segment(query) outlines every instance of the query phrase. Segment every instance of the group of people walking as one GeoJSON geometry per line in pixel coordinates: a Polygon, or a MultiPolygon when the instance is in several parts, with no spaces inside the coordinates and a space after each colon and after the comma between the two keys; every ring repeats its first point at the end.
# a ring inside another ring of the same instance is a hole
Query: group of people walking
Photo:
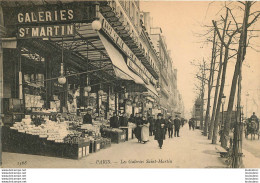
{"type": "Polygon", "coordinates": [[[195,127],[195,121],[192,117],[189,121],[189,130],[193,129],[194,131],[195,127]]]}
{"type": "Polygon", "coordinates": [[[183,125],[181,119],[176,115],[174,121],[171,116],[167,119],[164,119],[162,114],[160,112],[157,116],[157,119],[154,118],[154,116],[148,115],[148,117],[141,115],[143,114],[137,113],[134,117],[132,114],[129,120],[129,121],[134,123],[136,124],[136,128],[134,130],[135,135],[138,140],[139,143],[144,143],[144,144],[149,140],[149,136],[153,136],[154,134],[155,141],[156,139],[161,150],[163,143],[163,139],[164,141],[168,130],[168,134],[169,138],[173,138],[173,129],[174,131],[174,136],[176,137],[180,137],[179,133],[181,125],[182,127],[183,125]]]}
{"type": "MultiPolygon", "coordinates": [[[[114,113],[112,117],[110,119],[110,127],[113,128],[118,128],[121,126],[128,126],[128,122],[133,122],[136,126],[134,130],[135,137],[137,138],[138,142],[138,143],[142,143],[144,144],[148,142],[149,140],[149,136],[154,136],[154,139],[158,141],[159,146],[162,150],[163,142],[164,141],[168,131],[168,136],[169,138],[173,138],[173,131],[175,137],[180,137],[180,129],[184,124],[184,119],[181,119],[176,115],[174,119],[170,115],[166,120],[163,115],[163,114],[160,113],[156,116],[148,114],[147,116],[142,114],[143,113],[136,113],[135,116],[132,114],[129,119],[125,113],[118,117],[116,113],[114,113]]],[[[88,113],[85,117],[86,119],[89,118],[88,113]]]]}

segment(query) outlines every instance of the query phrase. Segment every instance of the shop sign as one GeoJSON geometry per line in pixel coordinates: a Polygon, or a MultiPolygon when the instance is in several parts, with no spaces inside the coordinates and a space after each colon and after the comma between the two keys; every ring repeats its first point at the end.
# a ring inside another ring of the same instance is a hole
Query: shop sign
{"type": "Polygon", "coordinates": [[[75,28],[74,24],[65,24],[61,25],[51,25],[33,26],[24,26],[18,27],[18,38],[22,38],[20,39],[27,38],[36,38],[55,37],[59,37],[74,36],[75,34],[75,28]]]}
{"type": "Polygon", "coordinates": [[[127,58],[127,65],[134,71],[147,83],[149,82],[149,78],[147,77],[147,73],[149,73],[146,68],[145,68],[141,62],[133,53],[120,37],[118,35],[114,30],[112,27],[105,19],[101,17],[102,21],[103,19],[102,27],[103,31],[116,43],[119,48],[125,52],[128,57],[127,58]]]}
{"type": "Polygon", "coordinates": [[[42,6],[44,5],[36,6],[38,5],[33,6],[29,5],[23,6],[19,8],[10,8],[5,11],[11,12],[7,18],[8,22],[7,24],[17,24],[17,32],[18,38],[35,38],[54,37],[58,37],[71,36],[75,35],[75,25],[71,23],[85,23],[92,22],[95,17],[95,12],[96,10],[93,4],[85,2],[72,2],[74,3],[55,4],[51,6],[42,6]]]}
{"type": "Polygon", "coordinates": [[[144,74],[143,70],[142,70],[134,63],[128,58],[127,59],[127,63],[128,67],[129,67],[134,71],[137,73],[138,73],[138,74],[148,85],[149,81],[148,77],[144,74]]]}

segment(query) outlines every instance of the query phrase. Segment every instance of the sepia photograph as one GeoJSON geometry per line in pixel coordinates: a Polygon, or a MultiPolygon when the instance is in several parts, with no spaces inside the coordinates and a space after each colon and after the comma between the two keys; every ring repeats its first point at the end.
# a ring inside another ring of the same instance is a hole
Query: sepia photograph
{"type": "Polygon", "coordinates": [[[259,129],[260,101],[260,2],[254,1],[168,1],[138,0],[0,0],[0,131],[0,156],[1,168],[179,168],[223,169],[228,168],[260,168],[260,133],[259,129]]]}

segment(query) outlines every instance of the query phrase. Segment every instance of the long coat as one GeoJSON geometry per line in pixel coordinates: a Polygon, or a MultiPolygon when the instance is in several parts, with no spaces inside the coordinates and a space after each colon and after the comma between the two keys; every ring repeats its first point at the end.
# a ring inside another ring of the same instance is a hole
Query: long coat
{"type": "Polygon", "coordinates": [[[166,124],[164,119],[157,119],[155,123],[155,140],[164,140],[165,138],[165,136],[166,124]]]}
{"type": "Polygon", "coordinates": [[[180,129],[181,124],[181,120],[177,118],[175,120],[174,118],[174,123],[175,129],[180,129]]]}
{"type": "Polygon", "coordinates": [[[110,119],[110,127],[115,128],[119,128],[119,120],[117,116],[112,116],[110,119]]]}
{"type": "Polygon", "coordinates": [[[173,127],[174,125],[172,120],[170,119],[168,119],[167,128],[169,129],[173,129],[173,127]]]}
{"type": "Polygon", "coordinates": [[[149,130],[152,131],[154,130],[154,124],[155,120],[151,117],[148,118],[149,125],[150,123],[149,130]]]}
{"type": "Polygon", "coordinates": [[[128,127],[128,119],[126,117],[122,116],[119,117],[120,126],[126,127],[127,125],[128,127]]]}
{"type": "Polygon", "coordinates": [[[141,140],[141,130],[143,123],[141,118],[140,117],[136,117],[135,120],[136,127],[134,131],[135,131],[135,134],[136,138],[141,140]]]}

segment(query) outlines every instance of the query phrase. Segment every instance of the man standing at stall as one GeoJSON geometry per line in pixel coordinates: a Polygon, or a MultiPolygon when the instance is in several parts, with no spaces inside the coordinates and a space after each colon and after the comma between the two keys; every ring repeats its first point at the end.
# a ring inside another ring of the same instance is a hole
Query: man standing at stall
{"type": "Polygon", "coordinates": [[[84,115],[83,120],[83,124],[92,124],[92,116],[91,115],[92,111],[89,107],[87,110],[87,113],[84,115]]]}
{"type": "Polygon", "coordinates": [[[163,116],[160,112],[157,116],[158,116],[158,118],[155,123],[155,140],[157,140],[159,145],[160,149],[162,149],[163,141],[164,139],[165,141],[165,128],[166,130],[165,120],[162,119],[162,115],[163,116]]]}
{"type": "Polygon", "coordinates": [[[129,126],[128,125],[128,121],[127,114],[125,113],[123,113],[122,116],[119,117],[120,126],[125,127],[129,126]]]}
{"type": "Polygon", "coordinates": [[[174,136],[176,137],[177,134],[177,137],[181,137],[179,135],[180,125],[181,127],[181,121],[178,116],[179,115],[176,115],[174,121],[175,131],[174,136]]]}
{"type": "Polygon", "coordinates": [[[110,127],[113,128],[119,128],[119,120],[117,116],[116,112],[114,112],[112,117],[110,119],[110,127]]]}

